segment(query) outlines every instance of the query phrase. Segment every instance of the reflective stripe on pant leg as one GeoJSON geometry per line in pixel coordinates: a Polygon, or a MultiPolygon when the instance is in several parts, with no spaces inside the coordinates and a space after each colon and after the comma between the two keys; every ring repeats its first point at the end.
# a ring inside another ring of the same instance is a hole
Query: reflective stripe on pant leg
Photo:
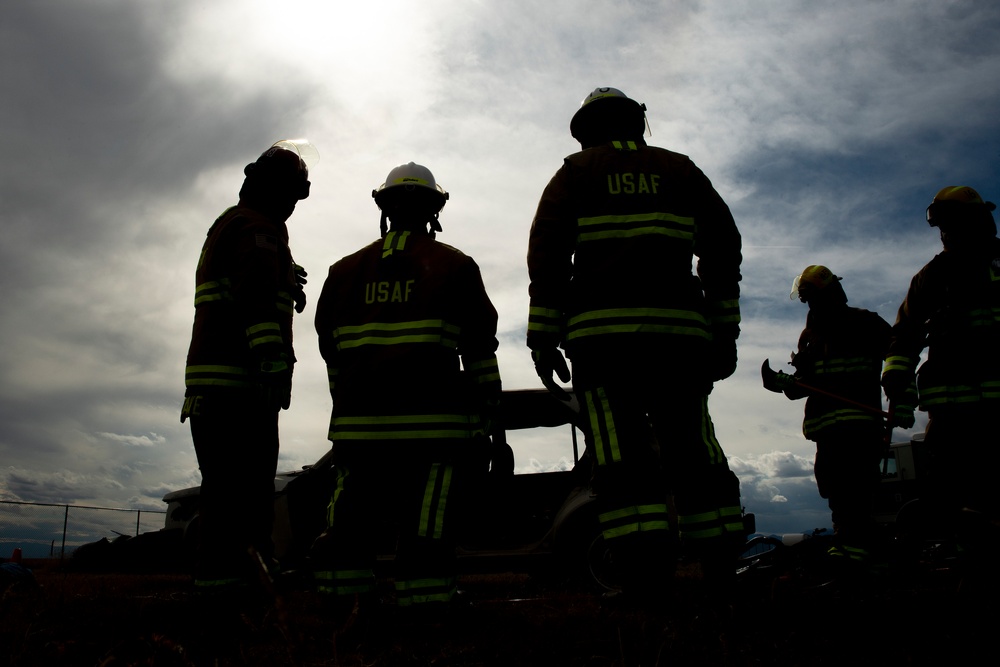
{"type": "Polygon", "coordinates": [[[345,484],[350,472],[347,468],[339,466],[336,469],[336,475],[333,492],[327,508],[327,528],[333,527],[335,506],[337,501],[344,489],[345,484]]]}
{"type": "Polygon", "coordinates": [[[596,389],[583,391],[596,461],[600,466],[621,461],[621,457],[613,414],[603,386],[596,389]]]}
{"type": "Polygon", "coordinates": [[[716,538],[720,538],[726,535],[741,535],[744,529],[741,508],[737,506],[730,506],[719,509],[690,515],[679,515],[678,520],[681,537],[685,540],[700,540],[716,538]]]}
{"type": "Polygon", "coordinates": [[[403,607],[414,605],[432,603],[446,603],[452,600],[457,590],[457,578],[453,576],[446,577],[399,580],[395,582],[398,606],[403,607]]]}
{"type": "Polygon", "coordinates": [[[669,531],[669,517],[667,507],[665,503],[635,505],[600,514],[598,518],[604,540],[610,540],[641,532],[669,531]]]}
{"type": "Polygon", "coordinates": [[[373,592],[376,588],[374,574],[370,568],[355,570],[318,570],[313,573],[316,591],[323,594],[344,595],[373,592]]]}
{"type": "Polygon", "coordinates": [[[444,528],[446,507],[453,471],[453,465],[436,463],[431,465],[423,497],[419,523],[417,531],[417,536],[432,539],[441,539],[444,528]]]}

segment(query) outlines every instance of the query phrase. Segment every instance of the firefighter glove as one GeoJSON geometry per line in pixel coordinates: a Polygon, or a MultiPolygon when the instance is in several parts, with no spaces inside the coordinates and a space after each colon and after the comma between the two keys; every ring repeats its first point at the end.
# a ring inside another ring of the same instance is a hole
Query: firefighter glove
{"type": "Polygon", "coordinates": [[[796,378],[792,375],[778,371],[769,376],[764,376],[764,387],[770,391],[781,393],[794,387],[796,383],[796,378]]]}
{"type": "Polygon", "coordinates": [[[266,405],[274,409],[289,409],[290,402],[293,362],[289,361],[287,355],[282,354],[279,358],[262,360],[257,367],[255,377],[260,399],[266,405]]]}
{"type": "Polygon", "coordinates": [[[559,349],[555,347],[532,350],[532,358],[534,362],[536,373],[546,388],[551,392],[562,399],[568,397],[568,393],[553,380],[553,373],[564,383],[570,381],[571,375],[566,363],[565,359],[559,349]]]}
{"type": "Polygon", "coordinates": [[[882,385],[886,395],[891,402],[896,403],[905,401],[909,390],[914,381],[912,372],[901,370],[888,370],[883,373],[882,380],[882,385]]]}
{"type": "Polygon", "coordinates": [[[912,428],[915,424],[915,420],[914,411],[912,406],[906,406],[898,405],[894,407],[891,426],[906,429],[912,428]]]}
{"type": "Polygon", "coordinates": [[[293,267],[296,283],[296,287],[293,293],[293,299],[295,303],[294,309],[298,313],[302,313],[306,305],[306,296],[302,287],[307,283],[306,276],[308,275],[304,267],[294,263],[293,267]]]}

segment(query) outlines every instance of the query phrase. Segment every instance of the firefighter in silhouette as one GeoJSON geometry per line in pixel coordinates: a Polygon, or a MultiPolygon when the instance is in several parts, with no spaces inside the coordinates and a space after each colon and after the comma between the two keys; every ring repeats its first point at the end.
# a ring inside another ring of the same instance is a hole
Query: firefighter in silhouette
{"type": "MultiPolygon", "coordinates": [[[[875,493],[880,480],[879,465],[885,453],[885,424],[881,415],[882,407],[881,373],[889,342],[890,325],[876,313],[849,306],[840,278],[823,265],[809,265],[794,281],[790,296],[808,305],[809,311],[791,363],[795,370],[794,375],[778,373],[765,377],[765,387],[771,391],[782,392],[792,400],[807,397],[803,427],[804,437],[816,443],[814,471],[820,496],[827,499],[832,515],[836,542],[828,554],[852,562],[862,562],[868,559],[876,540],[876,529],[871,515],[875,493]],[[802,389],[803,384],[828,392],[823,394],[802,389]],[[852,401],[837,400],[830,394],[852,401]]],[[[913,425],[913,402],[908,405],[897,405],[895,411],[899,425],[913,425]]]]}
{"type": "Polygon", "coordinates": [[[327,365],[333,405],[329,434],[334,453],[336,480],[328,516],[328,529],[317,539],[310,554],[317,591],[347,600],[374,592],[375,544],[387,517],[398,524],[399,536],[394,572],[396,596],[399,607],[437,605],[451,601],[456,591],[455,550],[456,518],[471,471],[489,459],[487,432],[498,405],[501,385],[496,356],[497,313],[487,295],[477,264],[461,251],[434,240],[441,227],[437,216],[449,197],[426,167],[411,162],[392,169],[373,196],[382,213],[382,238],[331,266],[317,306],[316,321],[320,350],[327,365]]]}
{"type": "Polygon", "coordinates": [[[925,443],[932,458],[934,505],[952,514],[965,507],[1000,519],[997,495],[994,488],[997,466],[1000,460],[994,416],[1000,411],[1000,270],[1000,242],[993,217],[994,203],[983,200],[973,188],[965,186],[948,186],[939,191],[925,212],[928,225],[939,228],[943,249],[913,277],[893,327],[889,355],[881,382],[891,400],[904,395],[914,376],[923,348],[927,349],[926,359],[916,375],[920,409],[928,413],[925,443]]]}
{"type": "Polygon", "coordinates": [[[738,478],[731,472],[708,413],[708,397],[714,382],[732,375],[737,363],[741,238],[728,207],[707,178],[687,156],[645,144],[645,107],[614,88],[598,88],[588,95],[570,122],[571,133],[583,149],[567,157],[543,192],[531,227],[527,260],[530,279],[530,304],[527,343],[542,383],[559,392],[553,373],[565,383],[571,378],[560,347],[573,362],[572,384],[589,421],[588,448],[597,463],[594,482],[599,501],[599,522],[628,596],[659,595],[669,584],[677,554],[676,527],[688,553],[700,558],[710,581],[724,586],[735,569],[735,556],[745,539],[738,478]],[[671,526],[663,476],[674,496],[678,526],[671,526]],[[697,276],[692,271],[693,257],[698,257],[697,276]]]}
{"type": "Polygon", "coordinates": [[[269,564],[272,551],[273,484],[279,448],[278,413],[289,407],[294,359],[292,344],[292,315],[305,307],[305,271],[292,261],[286,224],[298,201],[309,197],[308,160],[319,159],[314,147],[304,140],[280,140],[246,167],[238,204],[224,211],[210,228],[196,270],[195,316],[186,369],[186,396],[180,421],[190,420],[192,437],[202,476],[198,553],[194,584],[202,590],[216,590],[257,580],[256,568],[247,551],[252,547],[269,564]]]}

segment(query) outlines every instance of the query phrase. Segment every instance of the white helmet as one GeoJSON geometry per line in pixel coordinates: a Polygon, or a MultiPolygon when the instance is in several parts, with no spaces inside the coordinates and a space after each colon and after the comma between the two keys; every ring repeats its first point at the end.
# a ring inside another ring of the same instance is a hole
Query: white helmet
{"type": "Polygon", "coordinates": [[[385,220],[387,216],[392,218],[394,212],[404,212],[421,216],[426,215],[433,231],[442,231],[436,217],[449,198],[449,194],[437,183],[431,171],[427,167],[411,162],[392,168],[382,184],[371,192],[374,200],[383,213],[382,220],[383,236],[386,229],[385,220]]]}

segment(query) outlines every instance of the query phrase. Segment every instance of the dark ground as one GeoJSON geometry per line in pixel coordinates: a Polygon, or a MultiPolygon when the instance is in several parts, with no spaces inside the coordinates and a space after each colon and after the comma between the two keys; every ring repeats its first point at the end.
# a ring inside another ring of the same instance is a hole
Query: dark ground
{"type": "Polygon", "coordinates": [[[0,607],[0,665],[99,665],[107,667],[129,665],[318,665],[547,665],[564,666],[705,665],[911,665],[995,664],[994,636],[997,631],[997,587],[963,573],[954,558],[937,556],[835,579],[828,571],[802,565],[806,560],[791,547],[779,559],[763,561],[740,576],[732,607],[707,609],[703,603],[699,567],[681,565],[673,602],[653,611],[611,603],[599,594],[548,578],[512,574],[462,577],[463,605],[445,618],[412,617],[397,613],[389,598],[367,624],[360,615],[344,631],[302,586],[290,581],[273,597],[261,588],[240,603],[196,595],[187,576],[176,574],[134,574],[81,572],[51,566],[34,569],[34,581],[5,582],[0,607]]]}

